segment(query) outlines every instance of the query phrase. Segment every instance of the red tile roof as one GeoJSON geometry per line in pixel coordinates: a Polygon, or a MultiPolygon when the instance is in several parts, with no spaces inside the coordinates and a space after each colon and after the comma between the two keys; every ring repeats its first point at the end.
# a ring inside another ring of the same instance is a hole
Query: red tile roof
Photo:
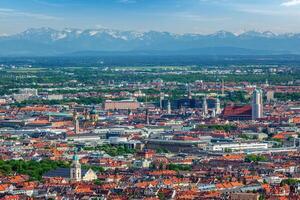
{"type": "Polygon", "coordinates": [[[231,116],[251,116],[252,114],[252,109],[251,105],[247,105],[243,106],[226,106],[223,111],[223,115],[226,117],[231,116]]]}

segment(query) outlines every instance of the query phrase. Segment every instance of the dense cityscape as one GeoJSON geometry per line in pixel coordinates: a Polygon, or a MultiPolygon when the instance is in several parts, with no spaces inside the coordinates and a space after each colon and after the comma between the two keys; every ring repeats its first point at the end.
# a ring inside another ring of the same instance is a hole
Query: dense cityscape
{"type": "Polygon", "coordinates": [[[300,121],[300,69],[292,66],[266,65],[233,66],[164,66],[136,67],[65,67],[53,68],[29,66],[22,64],[15,65],[1,64],[0,75],[1,92],[0,101],[0,130],[1,136],[0,187],[2,199],[243,199],[299,199],[300,183],[299,125],[300,121]]]}
{"type": "Polygon", "coordinates": [[[0,200],[300,200],[300,0],[0,0],[0,200]]]}

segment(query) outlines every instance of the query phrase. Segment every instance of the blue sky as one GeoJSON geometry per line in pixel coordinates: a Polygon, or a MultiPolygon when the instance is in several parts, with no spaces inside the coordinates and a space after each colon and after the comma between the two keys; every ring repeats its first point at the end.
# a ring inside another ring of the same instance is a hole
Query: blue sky
{"type": "Polygon", "coordinates": [[[58,29],[69,28],[79,28],[83,29],[94,28],[110,28],[124,30],[149,31],[149,30],[166,31],[177,33],[210,33],[221,30],[225,30],[238,33],[250,30],[263,31],[269,30],[277,33],[290,32],[300,32],[300,0],[0,0],[0,34],[12,34],[23,31],[28,28],[43,27],[50,27],[58,29]]]}

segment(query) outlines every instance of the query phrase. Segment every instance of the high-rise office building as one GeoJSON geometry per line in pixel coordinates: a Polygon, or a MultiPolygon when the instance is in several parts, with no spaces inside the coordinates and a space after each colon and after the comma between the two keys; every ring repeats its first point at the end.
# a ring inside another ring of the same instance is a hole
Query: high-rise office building
{"type": "Polygon", "coordinates": [[[262,90],[258,89],[255,89],[252,96],[252,120],[255,120],[263,117],[263,94],[262,90]]]}

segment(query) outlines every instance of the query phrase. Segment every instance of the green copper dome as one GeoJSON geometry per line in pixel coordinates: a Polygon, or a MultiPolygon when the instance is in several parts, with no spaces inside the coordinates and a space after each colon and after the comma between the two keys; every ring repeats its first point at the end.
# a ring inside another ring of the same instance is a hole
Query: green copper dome
{"type": "Polygon", "coordinates": [[[90,112],[91,115],[96,115],[97,113],[97,111],[94,107],[90,112]]]}
{"type": "Polygon", "coordinates": [[[76,153],[75,155],[74,153],[73,157],[73,161],[78,161],[79,159],[76,153]]]}

